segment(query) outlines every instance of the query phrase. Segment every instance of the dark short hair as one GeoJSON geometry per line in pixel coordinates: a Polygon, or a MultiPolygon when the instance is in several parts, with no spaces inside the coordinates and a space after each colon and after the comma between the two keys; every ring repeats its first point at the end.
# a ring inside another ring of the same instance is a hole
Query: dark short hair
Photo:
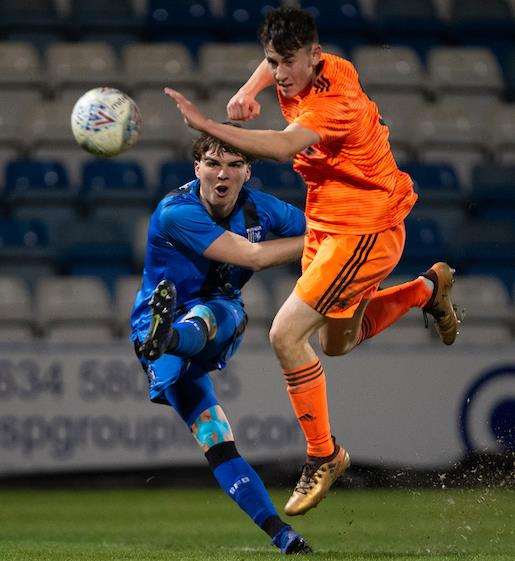
{"type": "MultiPolygon", "coordinates": [[[[200,161],[207,152],[211,150],[218,154],[225,152],[241,156],[247,164],[252,164],[255,159],[252,155],[245,153],[213,136],[204,133],[194,141],[192,152],[195,161],[200,161]]],[[[228,121],[223,123],[224,124],[234,126],[238,128],[242,128],[240,124],[234,122],[228,121]]]]}
{"type": "Polygon", "coordinates": [[[291,54],[299,49],[318,42],[318,34],[314,18],[309,12],[298,8],[288,7],[282,7],[268,11],[260,31],[259,35],[262,46],[265,47],[270,44],[279,55],[284,56],[291,54]]]}

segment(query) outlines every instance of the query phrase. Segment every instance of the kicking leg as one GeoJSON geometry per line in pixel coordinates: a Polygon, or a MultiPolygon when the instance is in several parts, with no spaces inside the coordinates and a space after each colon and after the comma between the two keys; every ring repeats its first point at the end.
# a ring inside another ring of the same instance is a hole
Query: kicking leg
{"type": "Polygon", "coordinates": [[[238,453],[231,428],[223,410],[217,402],[212,382],[207,373],[200,375],[194,371],[185,374],[176,383],[169,387],[166,393],[169,402],[178,412],[190,428],[193,436],[203,451],[213,473],[221,488],[258,526],[272,538],[272,543],[284,553],[310,553],[311,549],[307,542],[287,524],[281,520],[261,479],[249,464],[238,453]]]}

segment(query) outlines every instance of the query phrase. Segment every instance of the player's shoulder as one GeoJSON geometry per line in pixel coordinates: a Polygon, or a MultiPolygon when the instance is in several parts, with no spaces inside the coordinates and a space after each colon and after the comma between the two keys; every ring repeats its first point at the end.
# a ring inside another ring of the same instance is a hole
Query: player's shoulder
{"type": "Polygon", "coordinates": [[[270,193],[249,188],[245,188],[245,195],[248,200],[258,209],[265,209],[274,208],[284,202],[274,195],[270,193]]]}
{"type": "Polygon", "coordinates": [[[349,87],[358,83],[358,75],[354,66],[350,61],[339,56],[323,52],[320,63],[321,67],[315,80],[312,91],[315,95],[320,94],[344,95],[349,87]]]}

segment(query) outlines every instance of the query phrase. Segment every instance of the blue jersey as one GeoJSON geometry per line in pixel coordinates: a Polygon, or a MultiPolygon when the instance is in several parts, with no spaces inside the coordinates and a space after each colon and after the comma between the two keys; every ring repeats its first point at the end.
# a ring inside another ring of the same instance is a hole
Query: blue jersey
{"type": "Polygon", "coordinates": [[[197,303],[219,296],[240,300],[241,289],[253,274],[252,270],[207,259],[202,253],[227,230],[247,238],[252,242],[264,241],[270,232],[278,237],[289,237],[303,235],[305,231],[305,217],[301,210],[269,194],[253,190],[244,184],[232,213],[224,219],[216,219],[209,214],[199,198],[200,181],[196,180],[181,187],[178,191],[167,196],[160,202],[150,219],[142,284],[137,294],[131,317],[132,332],[131,339],[145,340],[150,324],[150,310],[148,303],[154,289],[161,280],[166,278],[176,285],[178,311],[184,311],[197,303]]]}

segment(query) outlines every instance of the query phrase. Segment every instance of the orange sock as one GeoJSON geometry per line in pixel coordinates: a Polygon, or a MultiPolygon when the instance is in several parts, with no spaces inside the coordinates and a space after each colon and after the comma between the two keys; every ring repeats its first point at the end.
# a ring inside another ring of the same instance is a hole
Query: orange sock
{"type": "Polygon", "coordinates": [[[319,360],[313,363],[304,365],[289,371],[283,371],[287,384],[287,389],[292,406],[307,442],[307,453],[311,456],[321,457],[330,455],[334,450],[331,434],[326,389],[326,380],[324,371],[319,360]]]}
{"type": "Polygon", "coordinates": [[[432,294],[432,291],[421,277],[412,281],[378,291],[376,295],[369,302],[366,308],[362,323],[361,330],[357,344],[378,334],[398,320],[413,307],[424,307],[427,303],[432,294]]]}

